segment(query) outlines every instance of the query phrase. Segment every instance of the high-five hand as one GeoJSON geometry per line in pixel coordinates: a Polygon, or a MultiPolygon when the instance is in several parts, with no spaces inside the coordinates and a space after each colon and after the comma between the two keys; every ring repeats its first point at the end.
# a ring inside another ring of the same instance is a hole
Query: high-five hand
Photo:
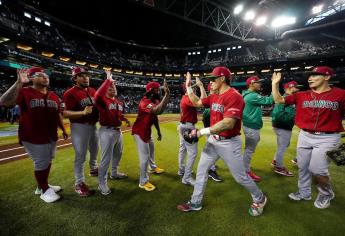
{"type": "Polygon", "coordinates": [[[279,84],[279,83],[281,79],[281,73],[279,72],[276,73],[275,71],[272,75],[272,84],[279,84]]]}

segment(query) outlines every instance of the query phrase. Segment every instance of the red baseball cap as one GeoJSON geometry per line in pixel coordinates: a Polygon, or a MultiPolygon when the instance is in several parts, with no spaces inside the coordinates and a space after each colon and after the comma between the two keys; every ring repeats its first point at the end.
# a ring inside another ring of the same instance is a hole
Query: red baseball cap
{"type": "Polygon", "coordinates": [[[34,77],[36,73],[45,73],[45,70],[43,68],[39,67],[32,67],[28,69],[27,72],[27,76],[30,77],[34,77]]]}
{"type": "Polygon", "coordinates": [[[88,74],[87,70],[81,67],[72,67],[72,77],[78,76],[77,75],[82,73],[86,73],[88,74]]]}
{"type": "Polygon", "coordinates": [[[150,82],[146,84],[146,92],[148,92],[153,88],[159,88],[160,86],[161,85],[157,82],[150,82]]]}
{"type": "Polygon", "coordinates": [[[248,86],[253,83],[260,83],[264,81],[264,79],[258,79],[260,78],[256,76],[253,76],[249,77],[246,81],[246,85],[248,86]]]}
{"type": "Polygon", "coordinates": [[[317,67],[314,67],[312,71],[307,72],[308,77],[309,76],[314,75],[318,75],[331,76],[331,77],[335,76],[335,73],[333,69],[327,66],[321,66],[317,67]]]}
{"type": "Polygon", "coordinates": [[[230,80],[231,78],[231,72],[227,67],[219,66],[220,67],[215,67],[212,72],[211,75],[205,77],[208,78],[215,78],[223,76],[225,76],[225,78],[230,80]]]}
{"type": "Polygon", "coordinates": [[[302,85],[300,85],[295,81],[292,81],[288,82],[283,85],[284,89],[290,88],[293,87],[302,87],[302,85]]]}

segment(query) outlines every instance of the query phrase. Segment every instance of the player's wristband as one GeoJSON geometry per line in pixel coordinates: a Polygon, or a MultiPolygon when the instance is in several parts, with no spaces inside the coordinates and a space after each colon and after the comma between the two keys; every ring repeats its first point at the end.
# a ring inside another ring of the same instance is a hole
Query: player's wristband
{"type": "Polygon", "coordinates": [[[192,87],[187,87],[187,94],[192,94],[193,92],[193,91],[192,87]]]}
{"type": "Polygon", "coordinates": [[[201,133],[199,134],[203,136],[204,135],[210,135],[211,134],[210,129],[211,128],[204,128],[199,131],[201,133]]]}

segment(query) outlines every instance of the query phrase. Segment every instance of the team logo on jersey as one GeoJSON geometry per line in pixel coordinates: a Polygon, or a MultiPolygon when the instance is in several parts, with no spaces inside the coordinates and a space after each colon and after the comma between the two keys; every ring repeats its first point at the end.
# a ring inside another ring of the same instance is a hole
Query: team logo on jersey
{"type": "Polygon", "coordinates": [[[93,98],[88,97],[83,99],[80,101],[80,104],[82,107],[91,106],[94,104],[93,99],[93,98]]]}
{"type": "Polygon", "coordinates": [[[303,104],[303,108],[324,108],[328,109],[337,110],[339,108],[339,104],[338,102],[334,102],[327,100],[315,100],[311,101],[304,101],[303,104]]]}
{"type": "Polygon", "coordinates": [[[150,104],[148,104],[146,108],[149,109],[150,109],[154,106],[153,105],[151,102],[150,104]]]}
{"type": "Polygon", "coordinates": [[[211,107],[212,110],[216,112],[224,113],[224,106],[221,104],[213,103],[211,107]]]}
{"type": "MultiPolygon", "coordinates": [[[[43,107],[45,107],[46,106],[45,104],[45,100],[43,99],[31,99],[30,102],[30,108],[43,107]]],[[[58,105],[56,101],[52,100],[46,100],[46,104],[47,102],[47,107],[52,108],[58,109],[58,105]]]]}

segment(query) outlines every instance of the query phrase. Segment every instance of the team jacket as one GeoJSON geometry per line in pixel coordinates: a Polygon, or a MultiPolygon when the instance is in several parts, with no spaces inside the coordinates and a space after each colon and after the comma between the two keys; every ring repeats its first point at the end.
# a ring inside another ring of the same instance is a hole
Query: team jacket
{"type": "MultiPolygon", "coordinates": [[[[293,127],[295,122],[295,114],[296,112],[295,105],[277,104],[276,103],[272,112],[272,126],[278,128],[288,130],[292,130],[293,127]]],[[[288,96],[284,93],[284,97],[288,96]]]]}
{"type": "Polygon", "coordinates": [[[243,113],[243,125],[249,128],[256,129],[260,129],[263,127],[262,116],[262,111],[261,106],[266,105],[270,105],[274,104],[274,101],[272,95],[270,96],[262,96],[256,92],[250,91],[245,89],[242,93],[243,99],[244,97],[245,107],[243,113]]]}

